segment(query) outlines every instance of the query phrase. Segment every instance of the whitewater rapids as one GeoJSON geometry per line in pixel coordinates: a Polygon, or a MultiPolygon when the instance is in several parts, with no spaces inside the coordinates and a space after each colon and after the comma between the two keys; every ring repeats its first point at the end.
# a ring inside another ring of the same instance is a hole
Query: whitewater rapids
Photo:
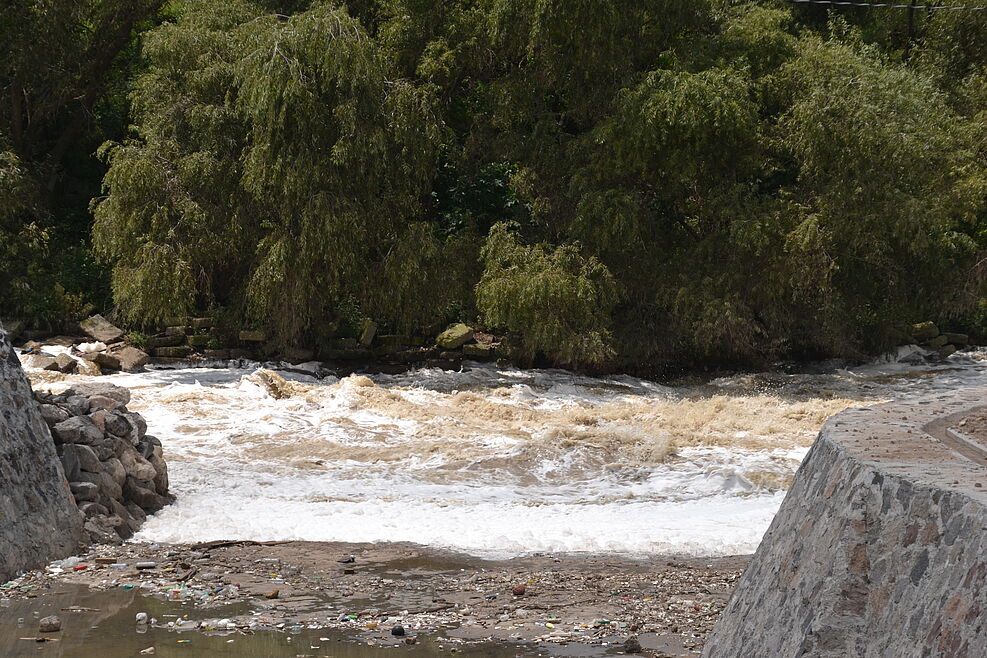
{"type": "MultiPolygon", "coordinates": [[[[229,540],[408,541],[485,556],[503,556],[536,552],[681,553],[719,555],[752,553],[772,519],[799,464],[826,417],[847,408],[987,381],[987,352],[967,352],[936,366],[874,365],[816,375],[761,374],[726,377],[698,386],[669,387],[630,377],[590,378],[556,370],[521,370],[469,363],[462,373],[423,368],[405,374],[316,379],[250,363],[240,368],[161,369],[98,378],[131,389],[131,408],[146,417],[150,433],[162,440],[176,503],[150,517],[134,540],[166,542],[229,540]]],[[[89,378],[32,371],[34,385],[55,390],[89,378]]]]}

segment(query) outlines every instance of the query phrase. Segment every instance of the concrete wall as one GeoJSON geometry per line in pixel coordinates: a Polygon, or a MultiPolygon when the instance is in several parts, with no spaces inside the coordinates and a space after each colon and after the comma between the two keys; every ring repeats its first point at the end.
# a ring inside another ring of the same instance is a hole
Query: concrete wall
{"type": "Polygon", "coordinates": [[[76,549],[82,534],[82,516],[75,504],[48,428],[43,420],[29,384],[4,331],[0,326],[0,583],[12,578],[17,572],[38,567],[53,559],[67,556],[76,549]]]}
{"type": "Polygon", "coordinates": [[[961,441],[947,430],[973,409],[987,405],[987,387],[914,401],[848,410],[827,422],[796,476],[791,489],[707,643],[703,655],[712,658],[822,656],[987,656],[987,449],[961,441]]]}

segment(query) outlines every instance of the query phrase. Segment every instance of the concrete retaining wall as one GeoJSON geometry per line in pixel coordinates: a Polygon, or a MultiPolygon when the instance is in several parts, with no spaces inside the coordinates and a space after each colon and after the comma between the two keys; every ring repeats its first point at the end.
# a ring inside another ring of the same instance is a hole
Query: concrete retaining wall
{"type": "Polygon", "coordinates": [[[82,515],[76,506],[51,436],[17,357],[0,326],[0,583],[5,582],[20,571],[39,567],[52,559],[65,557],[75,551],[82,535],[82,515]]]}
{"type": "Polygon", "coordinates": [[[958,439],[947,430],[969,412],[987,405],[987,387],[904,403],[894,403],[843,412],[827,422],[802,465],[785,500],[708,641],[703,655],[711,658],[823,656],[987,656],[987,449],[958,439]]]}

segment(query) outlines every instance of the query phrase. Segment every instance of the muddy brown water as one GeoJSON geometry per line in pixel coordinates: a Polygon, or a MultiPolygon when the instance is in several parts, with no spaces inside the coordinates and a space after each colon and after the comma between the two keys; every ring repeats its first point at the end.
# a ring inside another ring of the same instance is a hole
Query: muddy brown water
{"type": "Polygon", "coordinates": [[[260,631],[255,633],[180,631],[167,628],[167,623],[188,615],[192,620],[207,615],[211,619],[242,614],[250,608],[245,602],[213,609],[205,613],[180,604],[144,596],[136,590],[92,591],[80,585],[60,584],[42,598],[0,602],[0,656],[7,658],[42,656],[65,658],[121,658],[141,655],[141,651],[154,647],[154,656],[191,658],[202,656],[251,658],[302,657],[367,658],[386,655],[404,658],[425,658],[454,655],[467,657],[511,658],[534,656],[602,656],[609,652],[606,647],[576,645],[544,647],[495,643],[459,644],[441,636],[418,635],[414,646],[395,639],[373,639],[321,629],[304,629],[284,632],[260,631]],[[54,633],[38,633],[38,619],[56,614],[62,620],[62,631],[54,633]],[[141,611],[158,620],[157,626],[138,625],[134,618],[141,611]]]}

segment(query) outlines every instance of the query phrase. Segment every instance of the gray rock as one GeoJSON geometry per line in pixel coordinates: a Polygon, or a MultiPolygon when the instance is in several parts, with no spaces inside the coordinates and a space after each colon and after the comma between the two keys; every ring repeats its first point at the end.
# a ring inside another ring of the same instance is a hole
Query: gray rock
{"type": "Polygon", "coordinates": [[[89,404],[86,397],[76,394],[70,389],[52,399],[67,410],[72,416],[84,415],[89,413],[89,404]]]}
{"type": "Polygon", "coordinates": [[[62,353],[55,357],[57,368],[60,372],[66,373],[70,373],[75,371],[77,367],[77,363],[76,360],[66,353],[62,353]]]}
{"type": "Polygon", "coordinates": [[[168,502],[167,499],[151,490],[152,484],[148,482],[141,482],[136,480],[132,477],[128,476],[123,489],[127,499],[133,502],[146,511],[151,512],[159,510],[168,502]]]}
{"type": "Polygon", "coordinates": [[[125,412],[117,414],[129,421],[130,427],[130,431],[123,437],[129,440],[133,445],[137,445],[146,435],[147,425],[143,417],[134,412],[125,412]]]}
{"type": "Polygon", "coordinates": [[[119,458],[127,474],[138,480],[149,481],[153,481],[156,475],[156,470],[150,463],[133,448],[129,446],[129,449],[123,451],[119,458]]]}
{"type": "Polygon", "coordinates": [[[53,404],[42,404],[40,408],[42,417],[49,428],[57,424],[70,418],[71,414],[63,408],[53,404]]]}
{"type": "Polygon", "coordinates": [[[186,342],[186,338],[184,334],[174,334],[170,335],[155,336],[148,338],[146,342],[146,347],[153,350],[159,348],[181,346],[186,342]]]}
{"type": "Polygon", "coordinates": [[[101,468],[102,471],[110,475],[118,485],[122,487],[126,479],[127,473],[121,461],[115,457],[100,462],[101,468]]]}
{"type": "Polygon", "coordinates": [[[80,481],[82,482],[70,482],[70,489],[78,502],[85,501],[93,501],[96,499],[99,488],[95,483],[80,481]]]}
{"type": "Polygon", "coordinates": [[[96,515],[101,515],[105,516],[109,514],[109,512],[107,508],[101,504],[96,502],[86,502],[79,504],[79,509],[87,518],[96,515]]]}
{"type": "Polygon", "coordinates": [[[141,371],[148,362],[149,358],[148,354],[141,350],[132,346],[128,346],[114,352],[114,354],[118,360],[120,365],[120,369],[127,372],[134,372],[141,371]]]}
{"type": "Polygon", "coordinates": [[[61,630],[61,621],[58,616],[52,615],[40,619],[39,624],[39,632],[44,633],[57,632],[61,630]]]}
{"type": "Polygon", "coordinates": [[[115,326],[100,315],[95,315],[79,323],[80,327],[84,333],[94,340],[109,344],[118,341],[125,335],[125,331],[115,326]]]}
{"type": "Polygon", "coordinates": [[[96,485],[100,494],[111,500],[120,500],[123,496],[123,488],[107,473],[103,472],[97,473],[93,473],[82,471],[79,476],[79,481],[89,482],[96,485]]]}
{"type": "Polygon", "coordinates": [[[131,399],[130,390],[110,383],[97,382],[95,383],[89,383],[75,384],[66,393],[88,397],[97,395],[107,397],[118,401],[123,406],[128,405],[131,399]]]}
{"type": "MultiPolygon", "coordinates": [[[[115,530],[116,525],[111,525],[109,516],[97,515],[86,519],[84,526],[84,530],[89,543],[100,544],[120,545],[123,541],[121,537],[115,530]]],[[[115,520],[119,525],[119,518],[115,520]]]]}
{"type": "Polygon", "coordinates": [[[132,428],[130,421],[122,414],[127,412],[120,412],[108,414],[104,419],[105,427],[107,432],[121,438],[128,436],[132,428]]]}
{"type": "Polygon", "coordinates": [[[103,395],[93,395],[88,398],[91,410],[101,409],[107,411],[112,411],[122,406],[123,406],[120,401],[103,395]]]}
{"type": "Polygon", "coordinates": [[[153,446],[152,455],[147,459],[157,472],[153,482],[156,491],[160,494],[167,494],[169,489],[169,480],[167,466],[162,456],[162,450],[160,446],[153,446]]]}
{"type": "Polygon", "coordinates": [[[93,473],[97,473],[103,470],[100,462],[94,450],[90,446],[82,444],[66,444],[62,447],[63,453],[63,457],[70,455],[73,460],[79,463],[79,470],[93,473]]]}
{"type": "Polygon", "coordinates": [[[103,372],[108,372],[119,371],[123,368],[120,359],[112,353],[105,352],[101,352],[93,355],[92,361],[98,365],[103,372]]]}
{"type": "Polygon", "coordinates": [[[92,444],[99,443],[103,438],[103,434],[93,420],[87,416],[75,416],[65,421],[59,423],[52,428],[52,433],[56,440],[66,443],[71,443],[92,444]]]}
{"type": "Polygon", "coordinates": [[[258,343],[266,341],[266,335],[263,331],[249,330],[240,330],[238,337],[240,342],[253,342],[258,343]]]}
{"type": "Polygon", "coordinates": [[[60,452],[59,456],[66,481],[75,481],[79,479],[79,475],[81,471],[81,465],[79,461],[77,452],[73,450],[67,450],[65,449],[75,447],[71,444],[64,444],[57,447],[60,452]]]}

